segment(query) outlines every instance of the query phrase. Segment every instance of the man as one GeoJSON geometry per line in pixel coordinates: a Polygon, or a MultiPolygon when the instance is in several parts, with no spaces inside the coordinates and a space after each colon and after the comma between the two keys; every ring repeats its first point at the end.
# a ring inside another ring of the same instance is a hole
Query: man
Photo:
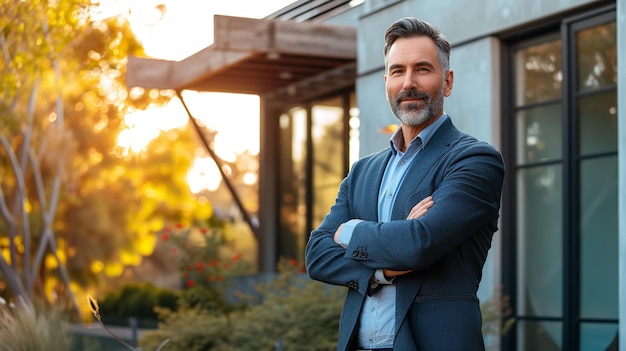
{"type": "Polygon", "coordinates": [[[413,18],[401,18],[386,30],[384,51],[386,96],[391,109],[400,121],[400,127],[391,137],[391,147],[356,162],[347,177],[342,181],[336,201],[318,228],[312,232],[306,248],[307,271],[314,280],[349,287],[340,322],[338,350],[391,350],[402,351],[485,350],[481,332],[482,318],[476,294],[493,234],[497,230],[504,166],[500,153],[491,146],[457,130],[443,110],[443,99],[451,94],[454,76],[449,67],[450,44],[438,29],[426,22],[413,18]]]}

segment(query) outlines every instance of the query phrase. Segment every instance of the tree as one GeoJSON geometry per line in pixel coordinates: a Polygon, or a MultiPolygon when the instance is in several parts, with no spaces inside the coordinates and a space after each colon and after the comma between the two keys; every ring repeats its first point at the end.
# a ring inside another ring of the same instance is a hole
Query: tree
{"type": "Polygon", "coordinates": [[[116,144],[117,136],[124,126],[123,117],[128,112],[168,101],[174,95],[169,92],[129,90],[124,85],[125,62],[129,54],[140,55],[143,49],[134,36],[124,16],[103,17],[98,6],[89,0],[43,1],[36,2],[9,0],[0,7],[0,75],[0,253],[0,273],[9,290],[1,295],[26,298],[56,294],[78,309],[69,284],[86,285],[95,281],[98,273],[119,274],[123,265],[134,264],[151,251],[155,241],[153,233],[162,227],[166,220],[186,221],[195,216],[211,216],[210,205],[198,206],[183,182],[194,152],[193,134],[186,128],[165,132],[143,155],[126,155],[116,144]]]}

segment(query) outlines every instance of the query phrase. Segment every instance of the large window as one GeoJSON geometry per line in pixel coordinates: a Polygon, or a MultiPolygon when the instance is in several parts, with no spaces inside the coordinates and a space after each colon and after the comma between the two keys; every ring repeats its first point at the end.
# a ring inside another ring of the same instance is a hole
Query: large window
{"type": "Polygon", "coordinates": [[[303,260],[304,247],[311,230],[319,224],[335,200],[341,180],[345,177],[355,154],[358,155],[358,133],[358,113],[356,109],[355,96],[353,90],[326,98],[313,101],[287,110],[280,116],[279,205],[280,211],[278,245],[278,256],[303,260]]]}
{"type": "Polygon", "coordinates": [[[509,192],[512,199],[509,230],[513,238],[505,249],[515,259],[505,278],[507,293],[512,297],[516,321],[515,328],[505,339],[506,349],[523,350],[605,350],[616,343],[618,328],[618,260],[617,143],[617,40],[615,14],[610,8],[573,19],[564,20],[556,31],[516,43],[511,48],[511,118],[514,122],[509,124],[509,159],[515,161],[509,167],[509,192]]]}

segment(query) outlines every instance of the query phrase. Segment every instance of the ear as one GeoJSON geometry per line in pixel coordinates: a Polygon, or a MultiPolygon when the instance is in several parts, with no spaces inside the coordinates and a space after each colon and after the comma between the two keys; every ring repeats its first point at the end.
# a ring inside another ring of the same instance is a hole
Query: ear
{"type": "Polygon", "coordinates": [[[451,95],[454,79],[454,73],[452,69],[449,69],[446,73],[444,79],[444,96],[447,97],[451,95]]]}

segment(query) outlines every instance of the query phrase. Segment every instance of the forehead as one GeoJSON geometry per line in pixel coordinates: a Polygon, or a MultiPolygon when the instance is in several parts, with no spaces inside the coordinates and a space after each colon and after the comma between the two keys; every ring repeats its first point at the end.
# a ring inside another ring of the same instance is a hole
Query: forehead
{"type": "Polygon", "coordinates": [[[433,40],[426,36],[415,36],[417,37],[403,38],[398,38],[390,48],[387,57],[387,65],[405,65],[425,61],[429,62],[438,68],[439,65],[436,46],[433,40]]]}

